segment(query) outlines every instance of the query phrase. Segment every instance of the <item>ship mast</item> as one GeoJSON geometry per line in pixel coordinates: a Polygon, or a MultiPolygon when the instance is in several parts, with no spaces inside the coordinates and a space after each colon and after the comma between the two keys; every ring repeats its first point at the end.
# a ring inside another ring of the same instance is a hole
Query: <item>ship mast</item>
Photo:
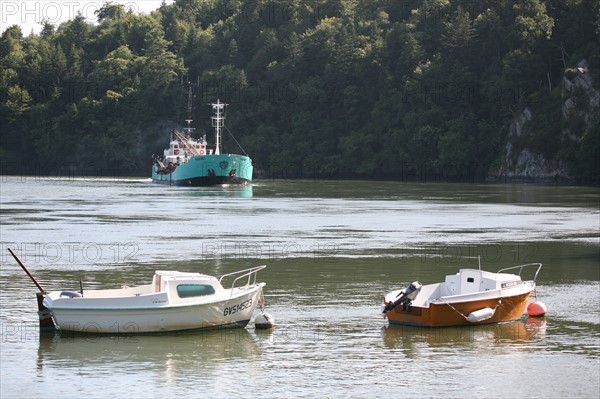
{"type": "Polygon", "coordinates": [[[196,129],[191,127],[191,124],[193,120],[192,117],[192,105],[193,99],[192,86],[193,85],[189,84],[188,96],[187,109],[187,117],[186,121],[187,123],[187,127],[183,129],[185,133],[189,136],[191,136],[191,133],[196,129]]]}
{"type": "Polygon", "coordinates": [[[224,108],[227,104],[219,102],[221,101],[217,99],[217,103],[211,103],[213,110],[214,114],[215,115],[211,117],[212,121],[212,125],[215,129],[215,154],[220,156],[221,152],[221,130],[224,125],[224,121],[225,117],[223,113],[224,108]]]}

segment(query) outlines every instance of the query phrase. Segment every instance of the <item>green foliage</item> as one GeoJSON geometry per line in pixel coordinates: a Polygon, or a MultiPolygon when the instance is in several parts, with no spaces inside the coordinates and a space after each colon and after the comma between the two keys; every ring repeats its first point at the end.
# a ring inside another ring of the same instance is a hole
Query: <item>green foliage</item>
{"type": "MultiPolygon", "coordinates": [[[[257,171],[282,177],[419,178],[433,172],[458,179],[465,168],[476,171],[474,178],[484,178],[503,152],[511,119],[528,107],[534,116],[527,126],[529,134],[518,143],[552,159],[569,161],[580,178],[598,181],[598,126],[572,120],[568,125],[561,114],[563,73],[577,74],[577,61],[588,58],[593,84],[600,82],[600,6],[593,0],[470,1],[462,0],[371,1],[363,0],[176,0],[147,15],[136,15],[118,4],[106,3],[96,12],[97,24],[90,24],[80,15],[56,27],[44,20],[41,34],[24,37],[19,26],[8,27],[0,37],[0,125],[3,135],[0,151],[4,161],[67,163],[76,167],[121,165],[120,173],[147,175],[151,156],[167,145],[168,130],[184,120],[186,96],[184,82],[191,81],[195,86],[194,120],[200,132],[210,130],[208,102],[218,99],[230,103],[226,124],[253,158],[257,171]],[[566,128],[579,140],[571,141],[563,133],[566,128]]],[[[237,146],[224,135],[224,148],[234,152],[237,146]]]]}

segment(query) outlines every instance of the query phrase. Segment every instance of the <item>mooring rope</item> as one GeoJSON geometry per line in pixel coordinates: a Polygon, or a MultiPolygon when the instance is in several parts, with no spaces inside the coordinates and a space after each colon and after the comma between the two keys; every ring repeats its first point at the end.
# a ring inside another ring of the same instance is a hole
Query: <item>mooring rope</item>
{"type": "MultiPolygon", "coordinates": [[[[464,318],[465,320],[469,321],[468,318],[468,316],[466,316],[449,303],[445,301],[444,300],[444,304],[448,305],[450,307],[456,312],[464,318]]],[[[494,313],[496,309],[500,306],[502,302],[502,298],[501,297],[498,301],[497,305],[493,308],[494,313]]]]}
{"type": "Polygon", "coordinates": [[[228,126],[223,125],[223,126],[225,129],[230,135],[233,139],[244,154],[244,155],[248,156],[248,155],[240,144],[237,140],[229,130],[227,127],[228,126]]]}

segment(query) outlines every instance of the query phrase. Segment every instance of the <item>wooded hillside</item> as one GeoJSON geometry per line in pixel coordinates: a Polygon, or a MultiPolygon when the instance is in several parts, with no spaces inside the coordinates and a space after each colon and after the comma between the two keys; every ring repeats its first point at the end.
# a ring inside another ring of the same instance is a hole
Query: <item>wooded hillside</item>
{"type": "MultiPolygon", "coordinates": [[[[308,0],[177,0],[148,15],[132,14],[119,5],[107,4],[97,12],[97,23],[91,25],[81,16],[55,27],[46,22],[40,34],[25,36],[18,25],[7,28],[0,37],[0,152],[3,173],[150,176],[151,156],[167,147],[171,128],[184,124],[187,81],[194,83],[194,124],[212,140],[209,102],[219,99],[230,104],[225,123],[254,161],[256,170],[264,176],[296,178],[384,178],[407,180],[432,175],[442,179],[480,179],[494,174],[502,163],[511,123],[527,108],[534,115],[525,127],[528,132],[513,144],[569,165],[570,176],[581,181],[598,181],[600,150],[600,121],[593,114],[594,102],[581,93],[575,101],[580,116],[567,118],[561,108],[565,98],[564,77],[576,73],[579,61],[587,60],[590,68],[578,72],[588,74],[594,87],[600,88],[600,4],[593,0],[469,0],[308,0]]],[[[224,150],[240,152],[232,138],[224,136],[224,150]]]]}

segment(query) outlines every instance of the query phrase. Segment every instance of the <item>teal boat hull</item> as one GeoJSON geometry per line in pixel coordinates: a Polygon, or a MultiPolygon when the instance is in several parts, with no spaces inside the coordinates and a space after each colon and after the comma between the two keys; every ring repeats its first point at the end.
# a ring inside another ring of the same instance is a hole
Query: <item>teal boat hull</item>
{"type": "Polygon", "coordinates": [[[230,154],[213,155],[200,155],[191,157],[188,162],[178,165],[171,173],[159,173],[160,167],[156,164],[152,166],[152,178],[153,182],[171,185],[186,186],[206,186],[224,184],[248,184],[252,181],[253,171],[253,167],[251,159],[247,156],[230,154]]]}

